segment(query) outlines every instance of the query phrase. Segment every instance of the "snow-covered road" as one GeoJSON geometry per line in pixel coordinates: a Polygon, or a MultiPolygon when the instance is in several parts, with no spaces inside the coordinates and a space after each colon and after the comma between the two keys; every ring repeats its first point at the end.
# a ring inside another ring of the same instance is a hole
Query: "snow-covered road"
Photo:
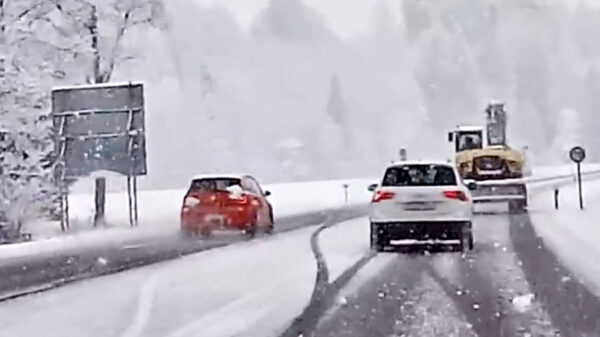
{"type": "Polygon", "coordinates": [[[316,226],[282,234],[278,237],[244,243],[191,256],[166,264],[159,264],[149,267],[82,282],[38,295],[7,302],[0,306],[0,333],[6,336],[118,336],[126,337],[157,336],[181,337],[186,336],[233,336],[245,331],[244,336],[264,336],[263,331],[270,331],[273,336],[285,328],[285,324],[300,313],[311,293],[315,274],[315,265],[310,247],[307,243],[316,226]],[[25,324],[19,317],[36,324],[25,324]]]}
{"type": "MultiPolygon", "coordinates": [[[[475,221],[476,249],[462,257],[460,253],[402,254],[386,253],[373,256],[368,247],[368,219],[364,218],[341,222],[315,233],[320,227],[317,222],[296,226],[295,230],[251,241],[235,240],[236,244],[210,250],[173,261],[80,282],[54,290],[0,303],[0,335],[25,336],[53,335],[58,336],[276,336],[292,331],[293,323],[313,314],[317,319],[304,336],[390,336],[554,336],[557,331],[563,336],[600,336],[600,323],[594,319],[600,315],[600,301],[582,279],[570,260],[559,259],[561,246],[539,238],[534,228],[538,229],[540,216],[552,217],[552,210],[537,205],[547,202],[548,191],[540,188],[532,201],[532,214],[510,215],[504,207],[486,209],[475,221]],[[324,269],[326,279],[318,281],[327,286],[324,299],[315,306],[315,278],[324,269]],[[317,265],[311,244],[315,239],[318,244],[317,265]],[[14,317],[27,317],[27,323],[14,317]]],[[[102,266],[114,262],[108,258],[93,261],[102,266]]],[[[590,193],[588,202],[592,205],[600,197],[590,193]]],[[[326,216],[319,221],[333,224],[336,220],[326,216]]],[[[136,246],[126,250],[137,251],[136,246]]]]}
{"type": "Polygon", "coordinates": [[[314,336],[408,336],[419,337],[452,336],[557,336],[557,332],[562,336],[600,336],[600,323],[596,319],[600,314],[600,301],[561,264],[536,236],[528,215],[489,214],[476,218],[474,229],[477,242],[475,250],[464,256],[460,253],[404,254],[379,254],[370,264],[381,264],[377,273],[362,279],[360,284],[342,294],[328,314],[324,315],[315,331],[314,336]]]}
{"type": "MultiPolygon", "coordinates": [[[[477,217],[474,226],[477,243],[475,251],[468,253],[440,252],[409,254],[381,253],[371,259],[339,293],[327,311],[321,312],[318,326],[305,336],[557,336],[600,336],[600,301],[561,263],[536,234],[529,214],[511,215],[493,206],[477,217]]],[[[9,336],[36,336],[45,335],[68,336],[280,336],[311,301],[317,268],[309,242],[319,226],[312,226],[271,237],[224,247],[173,261],[78,283],[52,291],[0,303],[0,331],[9,336]],[[27,317],[28,325],[14,317],[27,317]]],[[[343,272],[368,255],[368,219],[361,218],[343,222],[320,232],[318,241],[329,275],[328,283],[333,284],[343,272]]]]}
{"type": "MultiPolygon", "coordinates": [[[[75,281],[112,273],[146,265],[220,247],[244,242],[248,240],[246,236],[236,233],[217,235],[209,239],[187,239],[180,236],[176,229],[157,237],[144,237],[127,240],[120,239],[100,245],[77,247],[73,249],[61,250],[32,256],[28,255],[22,257],[0,259],[0,300],[22,296],[42,290],[52,289],[75,281]]],[[[280,218],[276,220],[274,236],[297,229],[329,221],[341,221],[362,216],[366,213],[366,206],[352,206],[326,211],[319,211],[280,218]]]]}
{"type": "MultiPolygon", "coordinates": [[[[309,301],[314,284],[316,272],[315,260],[309,242],[318,225],[221,248],[160,264],[81,282],[51,291],[6,302],[0,304],[0,335],[13,336],[118,336],[122,337],[153,336],[183,337],[188,336],[254,336],[259,337],[276,336],[283,332],[291,321],[300,314],[309,301]],[[13,317],[27,317],[28,325],[13,317]]],[[[364,234],[366,218],[341,223],[334,229],[324,231],[320,241],[325,248],[328,266],[334,270],[344,270],[370,251],[364,234]]]]}

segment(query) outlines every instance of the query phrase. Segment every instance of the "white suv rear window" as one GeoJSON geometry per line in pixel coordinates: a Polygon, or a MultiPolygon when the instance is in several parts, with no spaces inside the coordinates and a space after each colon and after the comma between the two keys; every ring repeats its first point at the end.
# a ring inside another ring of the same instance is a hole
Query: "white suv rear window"
{"type": "Polygon", "coordinates": [[[452,186],[457,185],[457,180],[454,171],[451,167],[444,165],[422,165],[409,165],[397,166],[388,168],[383,179],[382,186],[452,186]]]}

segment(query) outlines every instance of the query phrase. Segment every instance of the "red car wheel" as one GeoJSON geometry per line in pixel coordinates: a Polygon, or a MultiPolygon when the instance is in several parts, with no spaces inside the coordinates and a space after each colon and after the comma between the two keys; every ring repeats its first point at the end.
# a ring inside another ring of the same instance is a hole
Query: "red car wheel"
{"type": "Polygon", "coordinates": [[[269,209],[269,222],[266,228],[265,232],[268,234],[273,234],[274,232],[274,220],[273,211],[271,207],[269,209]]]}

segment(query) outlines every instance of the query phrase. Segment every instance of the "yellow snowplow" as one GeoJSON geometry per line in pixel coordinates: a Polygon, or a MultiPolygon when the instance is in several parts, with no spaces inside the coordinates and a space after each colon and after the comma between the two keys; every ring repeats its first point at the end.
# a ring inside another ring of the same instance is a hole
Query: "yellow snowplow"
{"type": "Polygon", "coordinates": [[[474,202],[508,202],[511,212],[523,210],[527,205],[527,191],[524,176],[525,162],[523,153],[508,146],[506,142],[506,134],[507,116],[502,103],[491,103],[486,110],[486,127],[470,126],[459,126],[448,135],[448,140],[454,144],[456,153],[456,166],[463,179],[470,187],[472,191],[474,202]]]}

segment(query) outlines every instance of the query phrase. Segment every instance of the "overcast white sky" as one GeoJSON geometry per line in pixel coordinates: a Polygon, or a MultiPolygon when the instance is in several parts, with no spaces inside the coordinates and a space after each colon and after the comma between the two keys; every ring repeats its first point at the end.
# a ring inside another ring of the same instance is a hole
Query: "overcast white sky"
{"type": "MultiPolygon", "coordinates": [[[[387,4],[389,8],[393,10],[396,15],[399,11],[399,0],[302,0],[323,15],[327,20],[333,30],[343,37],[348,37],[367,30],[373,16],[373,11],[376,4],[382,3],[387,4]]],[[[243,25],[248,25],[259,10],[267,6],[270,0],[195,0],[203,4],[216,4],[230,9],[238,18],[243,25]]]]}
{"type": "MultiPolygon", "coordinates": [[[[349,37],[357,33],[363,32],[368,29],[373,15],[373,11],[376,4],[383,3],[387,5],[400,20],[400,0],[302,0],[307,4],[319,12],[326,18],[329,23],[331,28],[342,37],[349,37]]],[[[248,25],[259,10],[267,6],[270,0],[195,0],[200,3],[205,4],[216,4],[230,9],[244,26],[248,25]]],[[[575,6],[581,1],[585,1],[596,6],[600,6],[600,0],[562,0],[575,6]]],[[[541,1],[558,1],[556,0],[538,0],[541,1]]]]}

